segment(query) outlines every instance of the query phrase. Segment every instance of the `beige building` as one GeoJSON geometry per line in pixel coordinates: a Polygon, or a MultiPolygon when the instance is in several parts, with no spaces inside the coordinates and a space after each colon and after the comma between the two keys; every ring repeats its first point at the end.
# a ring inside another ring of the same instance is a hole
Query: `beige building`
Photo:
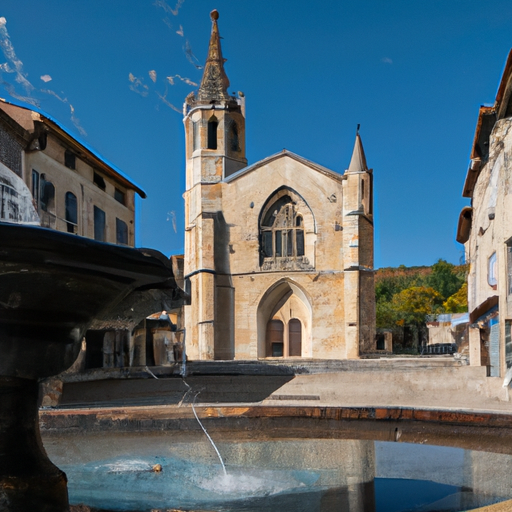
{"type": "Polygon", "coordinates": [[[187,97],[184,107],[184,121],[186,137],[185,248],[185,273],[190,282],[191,304],[185,308],[187,356],[191,359],[251,359],[273,357],[295,357],[333,359],[356,358],[363,352],[375,350],[374,332],[375,318],[373,257],[372,171],[368,169],[359,133],[357,134],[350,166],[342,175],[286,150],[248,166],[245,150],[245,96],[241,93],[235,96],[228,94],[229,81],[225,72],[217,22],[218,13],[213,10],[211,36],[206,64],[199,90],[187,97]]]}
{"type": "Polygon", "coordinates": [[[463,209],[460,215],[456,240],[465,244],[466,258],[470,266],[468,281],[468,304],[470,315],[470,361],[472,365],[487,365],[489,376],[504,377],[512,365],[511,325],[512,320],[512,51],[509,55],[493,107],[480,107],[471,158],[462,196],[471,198],[471,206],[463,209]]]}
{"type": "Polygon", "coordinates": [[[135,194],[145,197],[145,193],[116,169],[72,136],[55,121],[38,112],[0,100],[0,173],[2,177],[0,218],[5,221],[15,222],[24,221],[37,223],[39,218],[42,226],[110,243],[133,246],[135,230],[134,208],[135,194]],[[22,197],[30,193],[35,211],[23,211],[22,197]]]}

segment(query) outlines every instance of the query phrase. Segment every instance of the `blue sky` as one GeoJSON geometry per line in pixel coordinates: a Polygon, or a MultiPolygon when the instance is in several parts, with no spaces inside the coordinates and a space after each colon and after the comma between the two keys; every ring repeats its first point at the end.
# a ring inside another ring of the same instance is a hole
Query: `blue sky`
{"type": "Polygon", "coordinates": [[[376,200],[376,266],[430,265],[440,257],[457,264],[463,249],[454,240],[459,210],[468,203],[461,196],[479,105],[493,103],[505,60],[512,44],[512,2],[508,0],[327,0],[314,3],[300,0],[215,0],[2,0],[0,7],[0,67],[0,98],[22,97],[37,104],[127,174],[149,194],[147,199],[139,201],[137,243],[170,254],[183,252],[184,137],[181,111],[184,98],[200,81],[211,28],[209,13],[215,7],[220,13],[219,25],[232,91],[244,91],[247,101],[247,156],[250,164],[285,148],[341,173],[349,164],[356,126],[359,122],[369,167],[374,168],[376,200]]]}

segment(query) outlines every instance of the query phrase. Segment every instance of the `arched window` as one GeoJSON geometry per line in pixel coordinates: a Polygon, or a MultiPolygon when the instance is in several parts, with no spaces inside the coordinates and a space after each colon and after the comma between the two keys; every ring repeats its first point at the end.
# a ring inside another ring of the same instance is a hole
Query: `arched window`
{"type": "Polygon", "coordinates": [[[230,147],[231,151],[236,152],[240,151],[239,142],[238,128],[236,123],[232,122],[229,135],[230,147]]]}
{"type": "Polygon", "coordinates": [[[261,223],[261,249],[264,258],[292,258],[304,256],[304,225],[302,216],[296,211],[296,207],[290,196],[286,195],[276,201],[267,211],[261,223]]]}
{"type": "Polygon", "coordinates": [[[217,135],[218,121],[216,117],[212,116],[208,122],[208,132],[207,149],[213,149],[213,150],[217,149],[217,135]]]}
{"type": "Polygon", "coordinates": [[[71,192],[67,192],[65,196],[65,218],[67,226],[67,233],[76,233],[78,225],[77,210],[77,199],[75,195],[71,192]]]}

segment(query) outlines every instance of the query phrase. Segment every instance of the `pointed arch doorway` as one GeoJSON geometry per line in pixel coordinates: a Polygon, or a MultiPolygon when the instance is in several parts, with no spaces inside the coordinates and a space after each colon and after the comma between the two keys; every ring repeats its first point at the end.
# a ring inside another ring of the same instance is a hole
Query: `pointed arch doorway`
{"type": "Polygon", "coordinates": [[[304,291],[294,282],[287,280],[282,280],[267,290],[260,302],[258,309],[258,357],[262,358],[269,357],[311,357],[312,350],[311,343],[311,304],[304,291]]]}

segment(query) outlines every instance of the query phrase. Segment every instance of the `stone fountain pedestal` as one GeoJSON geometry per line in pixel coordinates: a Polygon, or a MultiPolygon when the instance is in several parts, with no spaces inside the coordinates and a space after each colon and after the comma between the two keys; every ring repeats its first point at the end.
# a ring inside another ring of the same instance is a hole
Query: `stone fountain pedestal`
{"type": "Polygon", "coordinates": [[[49,460],[43,448],[39,432],[38,417],[38,382],[34,380],[15,378],[0,378],[0,510],[11,511],[19,511],[64,512],[68,510],[67,476],[49,460]]]}
{"type": "Polygon", "coordinates": [[[106,244],[46,229],[0,223],[0,510],[8,512],[65,512],[69,509],[66,476],[47,457],[40,438],[38,419],[38,398],[39,380],[60,373],[72,365],[78,355],[84,333],[93,322],[101,321],[131,328],[147,315],[156,311],[176,309],[186,302],[186,297],[176,284],[170,261],[155,251],[134,249],[106,244]]]}

